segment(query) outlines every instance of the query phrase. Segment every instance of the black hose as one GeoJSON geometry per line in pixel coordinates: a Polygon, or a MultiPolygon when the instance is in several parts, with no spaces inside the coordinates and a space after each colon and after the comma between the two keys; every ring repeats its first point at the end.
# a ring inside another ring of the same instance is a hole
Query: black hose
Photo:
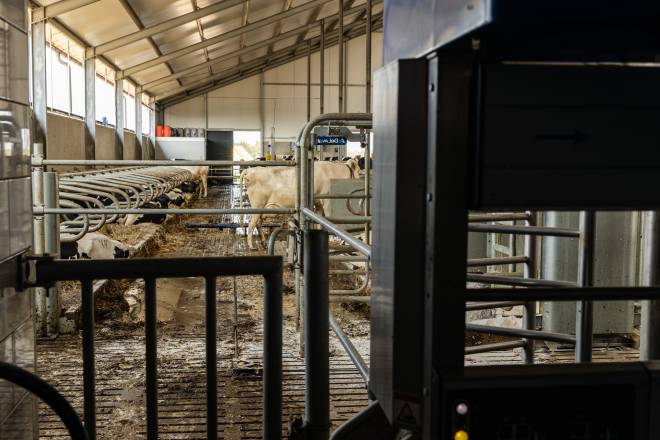
{"type": "Polygon", "coordinates": [[[77,414],[70,404],[56,389],[40,378],[30,372],[8,363],[0,362],[0,378],[8,381],[27,390],[38,397],[48,405],[57,414],[64,424],[73,440],[88,440],[88,435],[77,414]]]}

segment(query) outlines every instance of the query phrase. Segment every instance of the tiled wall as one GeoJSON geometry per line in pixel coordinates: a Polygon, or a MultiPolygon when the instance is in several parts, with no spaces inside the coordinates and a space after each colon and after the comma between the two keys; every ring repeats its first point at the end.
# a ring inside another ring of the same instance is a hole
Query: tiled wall
{"type": "MultiPolygon", "coordinates": [[[[29,140],[28,55],[28,38],[25,0],[0,0],[0,146],[0,236],[0,262],[23,252],[31,245],[32,237],[30,168],[29,164],[30,144],[29,140]]],[[[18,292],[6,286],[0,286],[0,360],[11,362],[31,371],[35,371],[35,338],[33,308],[33,291],[18,292]]],[[[0,439],[37,439],[35,400],[23,390],[0,380],[0,439]]]]}

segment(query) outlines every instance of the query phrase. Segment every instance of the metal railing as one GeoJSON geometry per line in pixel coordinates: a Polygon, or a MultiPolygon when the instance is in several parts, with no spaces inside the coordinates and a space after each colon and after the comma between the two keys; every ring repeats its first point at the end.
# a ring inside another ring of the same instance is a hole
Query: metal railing
{"type": "MultiPolygon", "coordinates": [[[[561,295],[568,290],[581,286],[589,286],[593,282],[591,273],[593,249],[593,221],[587,213],[581,213],[580,229],[574,229],[536,226],[536,213],[526,212],[524,213],[491,213],[469,214],[468,231],[473,232],[523,235],[525,239],[524,244],[524,255],[516,256],[481,258],[468,260],[467,267],[483,267],[516,264],[523,264],[523,277],[515,277],[493,273],[483,274],[467,273],[467,281],[485,284],[524,287],[528,289],[474,289],[475,295],[466,299],[468,301],[478,298],[480,302],[476,304],[466,303],[466,310],[479,310],[523,305],[523,328],[509,328],[466,324],[466,330],[476,332],[511,337],[521,337],[520,341],[508,341],[466,348],[466,354],[470,354],[522,347],[524,351],[524,359],[526,363],[534,363],[534,340],[551,341],[575,345],[577,363],[591,361],[592,321],[591,301],[580,303],[576,312],[576,336],[535,330],[536,302],[528,293],[536,288],[544,290],[551,288],[560,288],[561,295]],[[536,243],[537,237],[579,238],[579,254],[578,282],[560,281],[539,279],[536,270],[536,243]],[[476,294],[485,290],[492,292],[509,292],[498,296],[490,305],[486,300],[487,296],[476,294]],[[473,224],[480,222],[501,222],[503,221],[524,221],[525,225],[473,224]]],[[[571,298],[563,297],[565,301],[571,298]]]]}
{"type": "Polygon", "coordinates": [[[71,260],[37,259],[24,268],[24,287],[47,286],[59,281],[77,280],[81,282],[83,365],[84,416],[86,430],[92,440],[96,438],[96,401],[94,327],[94,308],[93,281],[99,279],[145,279],[145,317],[147,438],[152,440],[158,437],[157,325],[156,280],[162,278],[202,277],[205,281],[205,310],[207,433],[207,439],[216,439],[218,427],[217,378],[217,339],[216,278],[222,276],[262,275],[264,279],[263,364],[263,439],[281,439],[282,427],[282,262],[280,257],[223,257],[167,258],[123,260],[71,260]]]}

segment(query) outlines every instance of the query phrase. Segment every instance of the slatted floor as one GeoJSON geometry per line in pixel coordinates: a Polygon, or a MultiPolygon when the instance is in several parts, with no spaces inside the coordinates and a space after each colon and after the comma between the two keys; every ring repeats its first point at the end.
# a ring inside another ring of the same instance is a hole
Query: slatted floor
{"type": "MultiPolygon", "coordinates": [[[[206,439],[206,431],[204,342],[196,335],[180,335],[175,337],[167,336],[159,338],[159,430],[163,439],[206,439]]],[[[102,439],[145,438],[144,403],[144,340],[140,337],[103,339],[102,334],[97,345],[97,387],[98,437],[102,439]]],[[[261,355],[256,348],[241,355],[242,362],[238,363],[227,357],[219,360],[219,436],[226,439],[261,439],[261,418],[262,412],[260,367],[261,355]]],[[[69,336],[40,344],[39,353],[40,374],[62,392],[80,413],[82,408],[82,371],[80,338],[69,336]]],[[[331,405],[333,426],[337,426],[367,405],[367,396],[359,375],[349,359],[342,355],[331,358],[331,405]]],[[[283,405],[283,434],[290,416],[302,415],[304,398],[304,363],[295,353],[287,352],[284,357],[283,405]]],[[[63,439],[68,438],[63,427],[54,414],[41,406],[41,438],[63,439]]]]}
{"type": "MultiPolygon", "coordinates": [[[[609,346],[595,347],[593,351],[593,363],[618,362],[634,362],[639,360],[639,350],[618,344],[609,346]]],[[[492,352],[466,356],[466,366],[489,365],[522,364],[522,349],[516,349],[514,350],[492,352]]],[[[574,350],[566,348],[552,350],[546,349],[537,350],[535,356],[535,363],[543,364],[566,363],[573,363],[575,360],[574,350]]]]}

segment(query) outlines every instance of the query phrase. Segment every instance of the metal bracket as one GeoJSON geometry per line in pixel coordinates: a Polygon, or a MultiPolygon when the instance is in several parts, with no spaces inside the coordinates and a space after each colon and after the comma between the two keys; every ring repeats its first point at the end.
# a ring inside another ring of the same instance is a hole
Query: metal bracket
{"type": "Polygon", "coordinates": [[[55,256],[51,255],[23,255],[19,257],[17,269],[17,278],[18,282],[17,284],[21,290],[34,287],[53,287],[56,282],[51,282],[42,284],[38,284],[36,275],[37,271],[37,263],[43,261],[51,261],[55,259],[55,256]]]}

